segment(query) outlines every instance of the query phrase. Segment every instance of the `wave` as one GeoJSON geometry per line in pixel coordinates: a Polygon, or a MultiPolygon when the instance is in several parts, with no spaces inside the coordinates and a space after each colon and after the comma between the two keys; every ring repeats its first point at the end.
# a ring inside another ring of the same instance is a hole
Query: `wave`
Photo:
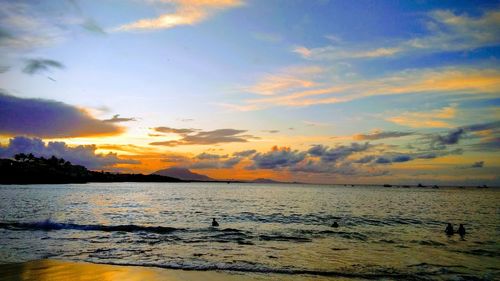
{"type": "Polygon", "coordinates": [[[105,261],[107,262],[95,261],[89,261],[96,263],[113,265],[130,266],[155,267],[169,269],[178,269],[192,271],[228,271],[248,273],[280,274],[293,275],[306,275],[332,277],[363,279],[376,279],[387,278],[405,280],[429,280],[425,278],[426,273],[420,272],[417,274],[410,272],[399,272],[391,268],[379,268],[375,269],[371,272],[361,272],[357,271],[353,272],[345,271],[335,271],[308,269],[302,268],[284,267],[278,268],[270,267],[254,263],[226,263],[204,264],[196,264],[172,262],[173,263],[136,263],[105,261]]]}
{"type": "Polygon", "coordinates": [[[146,232],[162,234],[171,233],[175,231],[182,230],[180,229],[171,227],[155,226],[142,226],[130,224],[131,225],[83,225],[68,223],[60,223],[54,222],[48,219],[44,221],[39,222],[25,223],[20,222],[2,223],[0,221],[0,228],[11,230],[43,230],[47,231],[52,230],[61,230],[65,229],[70,230],[94,231],[117,232],[146,232]]]}

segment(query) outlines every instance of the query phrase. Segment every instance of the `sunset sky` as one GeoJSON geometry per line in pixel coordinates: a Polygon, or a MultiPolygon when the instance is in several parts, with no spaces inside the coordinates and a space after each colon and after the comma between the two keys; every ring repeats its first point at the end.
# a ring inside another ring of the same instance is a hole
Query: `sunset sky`
{"type": "Polygon", "coordinates": [[[376,1],[280,0],[110,0],[48,1],[0,1],[0,157],[8,158],[19,152],[32,152],[38,156],[55,155],[96,170],[149,173],[171,166],[178,166],[219,179],[253,179],[257,178],[320,183],[467,184],[500,185],[500,1],[376,1]]]}

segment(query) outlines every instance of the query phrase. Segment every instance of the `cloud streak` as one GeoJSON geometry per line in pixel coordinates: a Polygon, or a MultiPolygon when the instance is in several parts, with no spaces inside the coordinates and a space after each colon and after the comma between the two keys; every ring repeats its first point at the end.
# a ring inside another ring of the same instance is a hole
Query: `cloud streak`
{"type": "Polygon", "coordinates": [[[167,29],[178,26],[189,25],[194,25],[206,20],[219,11],[240,6],[244,3],[238,0],[213,0],[209,1],[205,0],[164,0],[162,1],[152,1],[153,3],[160,4],[169,4],[175,7],[173,12],[163,14],[156,18],[143,19],[130,23],[122,25],[114,29],[114,31],[139,31],[167,29]]]}
{"type": "Polygon", "coordinates": [[[488,11],[478,17],[472,17],[465,14],[456,14],[448,10],[437,10],[427,14],[426,26],[430,35],[412,38],[408,40],[402,40],[390,46],[382,46],[374,48],[363,48],[343,44],[339,45],[330,45],[322,47],[312,48],[308,48],[304,46],[295,46],[292,51],[300,55],[305,59],[318,60],[366,59],[388,57],[401,56],[418,53],[431,53],[470,50],[482,47],[494,46],[500,44],[500,33],[497,28],[500,24],[500,10],[488,11]]]}
{"type": "Polygon", "coordinates": [[[325,104],[343,103],[370,97],[394,95],[439,93],[440,94],[465,94],[472,95],[476,94],[493,95],[500,91],[500,71],[496,69],[461,67],[442,67],[444,68],[408,70],[399,73],[371,79],[361,80],[343,79],[336,81],[334,72],[324,72],[318,80],[319,87],[314,87],[297,91],[290,89],[277,91],[262,97],[246,99],[242,104],[224,104],[231,109],[241,111],[250,111],[279,106],[286,107],[300,107],[325,104]],[[335,82],[328,82],[329,78],[335,82]]]}
{"type": "Polygon", "coordinates": [[[166,132],[179,134],[181,138],[177,140],[172,140],[157,142],[153,142],[149,145],[171,146],[192,145],[210,145],[222,143],[247,142],[249,140],[258,138],[251,135],[244,135],[243,133],[247,132],[246,130],[226,129],[221,129],[210,131],[196,131],[196,132],[192,129],[176,129],[165,127],[158,127],[161,128],[167,128],[165,129],[161,129],[162,132],[166,132]]]}
{"type": "Polygon", "coordinates": [[[23,72],[27,74],[31,75],[47,71],[51,69],[52,68],[63,69],[64,65],[60,62],[54,60],[38,58],[36,59],[28,59],[25,61],[25,65],[23,69],[23,72]]]}

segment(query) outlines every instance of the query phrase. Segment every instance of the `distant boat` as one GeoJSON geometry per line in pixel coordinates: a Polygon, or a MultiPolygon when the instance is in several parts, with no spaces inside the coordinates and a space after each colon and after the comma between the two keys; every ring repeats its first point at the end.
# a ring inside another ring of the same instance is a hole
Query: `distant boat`
{"type": "Polygon", "coordinates": [[[416,186],[419,187],[427,187],[425,186],[420,183],[416,186]]]}

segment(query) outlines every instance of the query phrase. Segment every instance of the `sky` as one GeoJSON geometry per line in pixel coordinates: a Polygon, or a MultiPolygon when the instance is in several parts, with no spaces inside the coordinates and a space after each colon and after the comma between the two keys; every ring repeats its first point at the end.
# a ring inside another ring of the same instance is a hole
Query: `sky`
{"type": "Polygon", "coordinates": [[[95,170],[147,173],[174,166],[181,167],[219,179],[248,180],[258,178],[316,183],[405,184],[500,185],[500,1],[455,1],[201,0],[102,0],[0,1],[0,157],[7,158],[21,152],[44,156],[55,155],[95,170]]]}

